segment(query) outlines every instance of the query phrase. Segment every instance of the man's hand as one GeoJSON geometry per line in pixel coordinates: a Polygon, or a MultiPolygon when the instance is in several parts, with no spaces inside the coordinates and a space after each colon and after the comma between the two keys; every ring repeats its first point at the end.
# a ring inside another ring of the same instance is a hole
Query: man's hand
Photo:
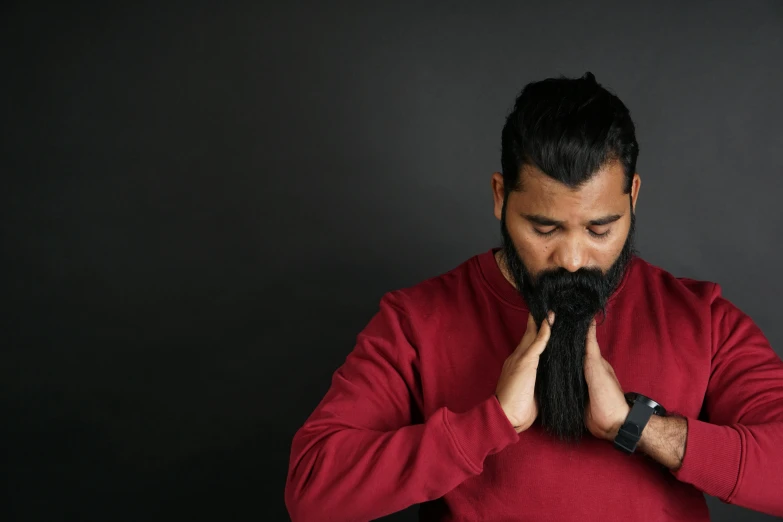
{"type": "Polygon", "coordinates": [[[611,365],[602,357],[596,335],[596,322],[594,318],[587,333],[584,366],[585,378],[588,386],[589,402],[585,412],[585,425],[593,436],[604,440],[613,441],[630,411],[630,407],[627,403],[622,389],[611,365]]]}
{"type": "Polygon", "coordinates": [[[551,325],[554,321],[554,314],[550,311],[547,318],[542,323],[541,327],[537,328],[534,318],[530,313],[526,330],[519,344],[512,354],[505,360],[496,388],[496,395],[501,407],[517,433],[521,433],[530,427],[538,415],[538,408],[534,393],[537,370],[541,355],[545,349],[551,334],[551,325]]]}

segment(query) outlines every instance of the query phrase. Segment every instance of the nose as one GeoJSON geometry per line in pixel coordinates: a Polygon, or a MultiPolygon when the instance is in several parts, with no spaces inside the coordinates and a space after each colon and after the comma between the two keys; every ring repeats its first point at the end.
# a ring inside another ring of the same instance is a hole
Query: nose
{"type": "Polygon", "coordinates": [[[587,266],[588,258],[586,249],[577,238],[564,238],[557,246],[554,253],[554,261],[557,266],[565,269],[571,272],[575,272],[581,268],[587,266]]]}

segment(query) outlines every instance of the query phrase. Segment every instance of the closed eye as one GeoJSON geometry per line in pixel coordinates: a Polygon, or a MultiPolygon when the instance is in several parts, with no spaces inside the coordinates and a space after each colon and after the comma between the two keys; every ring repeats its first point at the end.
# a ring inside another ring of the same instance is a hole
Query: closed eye
{"type": "Polygon", "coordinates": [[[539,230],[534,227],[533,229],[536,234],[543,237],[547,237],[552,235],[557,229],[558,228],[553,228],[552,230],[545,232],[539,230]]]}
{"type": "Polygon", "coordinates": [[[612,229],[608,229],[604,232],[600,233],[597,233],[590,229],[588,229],[588,231],[592,237],[599,238],[599,239],[606,238],[610,233],[612,229]]]}
{"type": "MultiPolygon", "coordinates": [[[[557,227],[554,228],[548,231],[542,231],[534,227],[533,229],[536,235],[543,237],[548,237],[553,235],[557,231],[557,227]]],[[[608,237],[612,229],[609,229],[602,233],[598,233],[590,229],[588,229],[589,234],[593,237],[599,239],[603,239],[608,237]]]]}

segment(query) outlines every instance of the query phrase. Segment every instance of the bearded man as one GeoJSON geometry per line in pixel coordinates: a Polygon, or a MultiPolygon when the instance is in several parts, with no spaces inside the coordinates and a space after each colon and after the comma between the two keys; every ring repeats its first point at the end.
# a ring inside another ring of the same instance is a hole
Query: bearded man
{"type": "Polygon", "coordinates": [[[471,258],[444,274],[383,296],[379,311],[359,335],[355,347],[335,373],[328,393],[294,436],[285,496],[292,520],[370,520],[419,504],[420,520],[587,521],[626,520],[710,520],[703,493],[761,512],[783,515],[783,363],[754,322],[724,297],[718,284],[675,276],[643,260],[634,250],[635,213],[642,183],[636,167],[639,149],[631,116],[623,102],[588,73],[580,78],[551,78],[526,85],[520,93],[502,131],[501,171],[491,175],[494,212],[501,225],[501,245],[471,258]]]}

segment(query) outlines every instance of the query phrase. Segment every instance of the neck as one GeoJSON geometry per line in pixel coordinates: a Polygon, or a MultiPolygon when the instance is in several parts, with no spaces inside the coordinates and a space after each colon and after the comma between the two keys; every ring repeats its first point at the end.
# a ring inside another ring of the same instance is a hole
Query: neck
{"type": "Polygon", "coordinates": [[[501,272],[504,277],[512,286],[518,290],[517,286],[514,280],[507,267],[504,254],[502,249],[500,249],[494,253],[494,257],[499,268],[501,272]]]}

